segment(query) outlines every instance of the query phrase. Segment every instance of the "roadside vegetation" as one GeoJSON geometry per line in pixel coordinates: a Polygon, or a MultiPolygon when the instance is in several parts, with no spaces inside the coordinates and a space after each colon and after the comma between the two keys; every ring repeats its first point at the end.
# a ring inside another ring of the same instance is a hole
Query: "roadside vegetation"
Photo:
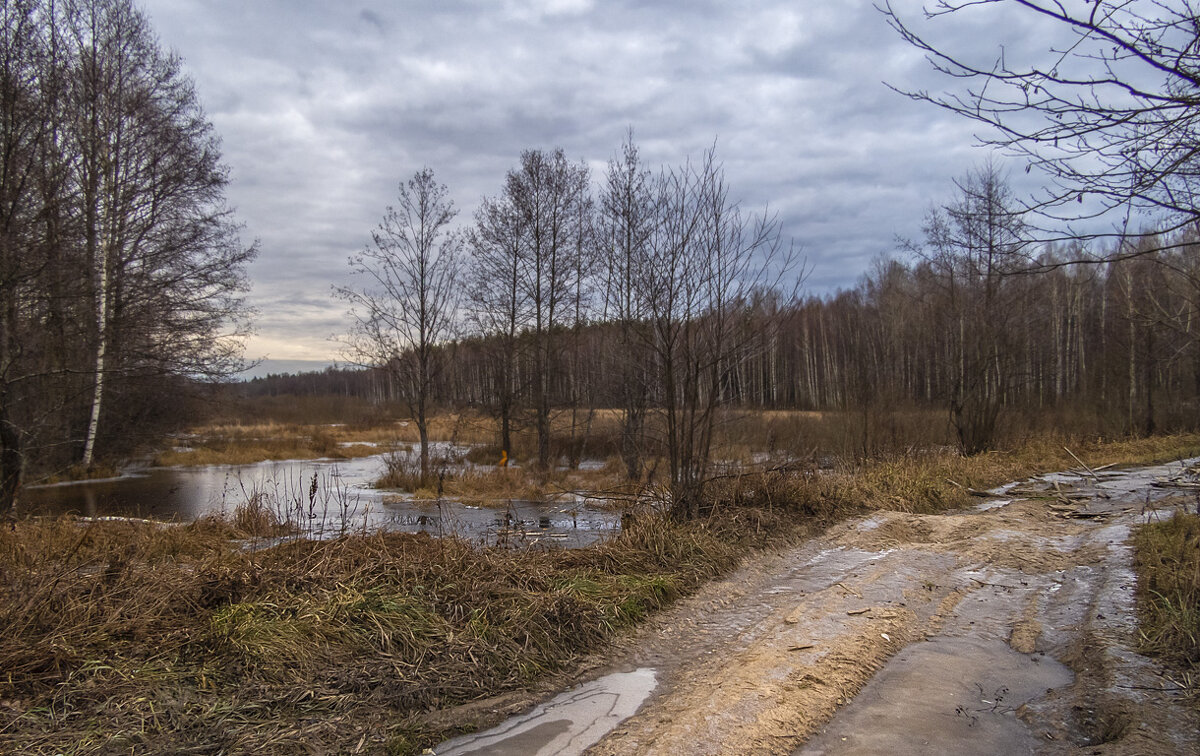
{"type": "MultiPolygon", "coordinates": [[[[523,693],[560,680],[619,634],[657,609],[733,568],[750,552],[789,542],[848,514],[875,507],[928,513],[967,504],[974,490],[1031,474],[1074,465],[1062,439],[1049,438],[969,458],[950,450],[911,451],[864,463],[838,463],[831,470],[791,467],[714,479],[702,518],[678,520],[648,507],[632,510],[618,536],[582,550],[519,551],[477,547],[461,540],[392,533],[354,535],[328,541],[296,540],[272,546],[281,530],[263,508],[242,507],[227,520],[208,518],[177,527],[143,522],[82,522],[70,519],[22,520],[0,533],[0,752],[81,753],[186,751],[286,753],[310,750],[416,753],[447,736],[485,724],[523,693]]],[[[1070,449],[1091,465],[1161,461],[1200,453],[1200,435],[1182,435],[1121,442],[1073,443],[1070,449]]]]}
{"type": "MultiPolygon", "coordinates": [[[[248,464],[269,460],[326,458],[346,459],[411,449],[419,440],[418,430],[400,406],[393,403],[376,403],[357,397],[301,396],[247,397],[241,394],[243,386],[226,386],[217,401],[207,409],[205,421],[164,439],[162,447],[149,454],[153,464],[163,466],[185,465],[248,464]]],[[[470,412],[442,412],[429,420],[431,438],[453,444],[485,445],[495,437],[489,418],[470,412]]]]}
{"type": "MultiPolygon", "coordinates": [[[[1138,579],[1138,606],[1143,651],[1158,657],[1175,670],[1174,682],[1194,696],[1200,693],[1200,569],[1200,517],[1192,500],[1192,512],[1181,511],[1168,518],[1143,525],[1135,532],[1134,541],[1138,579]]],[[[1200,705],[1200,696],[1195,701],[1200,705]]]]}

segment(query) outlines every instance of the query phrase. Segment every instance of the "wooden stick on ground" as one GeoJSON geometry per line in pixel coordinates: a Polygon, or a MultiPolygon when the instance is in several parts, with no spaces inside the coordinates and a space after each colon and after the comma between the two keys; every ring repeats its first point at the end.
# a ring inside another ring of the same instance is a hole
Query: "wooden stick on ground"
{"type": "Polygon", "coordinates": [[[1077,456],[1068,448],[1064,446],[1064,450],[1079,464],[1099,483],[1100,481],[1098,474],[1089,467],[1077,456]]]}

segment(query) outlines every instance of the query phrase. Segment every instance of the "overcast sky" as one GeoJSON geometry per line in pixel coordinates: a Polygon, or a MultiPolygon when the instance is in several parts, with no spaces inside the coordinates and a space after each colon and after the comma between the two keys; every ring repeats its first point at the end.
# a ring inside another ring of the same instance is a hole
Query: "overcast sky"
{"type": "MultiPolygon", "coordinates": [[[[769,204],[809,261],[806,291],[822,294],[853,285],[875,256],[896,251],[895,236],[919,237],[922,217],[931,205],[949,200],[952,179],[986,159],[966,122],[890,91],[884,81],[904,87],[943,87],[921,55],[902,42],[868,0],[613,2],[601,0],[443,0],[436,2],[289,0],[141,0],[163,44],[181,55],[219,135],[232,180],[228,193],[249,239],[260,240],[261,254],[250,270],[258,333],[249,343],[247,357],[277,360],[334,360],[339,352],[330,336],[350,328],[344,303],[330,297],[330,286],[348,281],[347,257],[364,246],[401,181],[427,165],[450,189],[465,225],[483,196],[496,194],[523,149],[563,147],[570,158],[588,161],[597,180],[631,126],[647,163],[678,164],[716,142],[733,193],[751,210],[769,204]]],[[[1012,20],[992,15],[957,21],[942,32],[994,58],[1000,49],[1043,43],[1012,20]]]]}

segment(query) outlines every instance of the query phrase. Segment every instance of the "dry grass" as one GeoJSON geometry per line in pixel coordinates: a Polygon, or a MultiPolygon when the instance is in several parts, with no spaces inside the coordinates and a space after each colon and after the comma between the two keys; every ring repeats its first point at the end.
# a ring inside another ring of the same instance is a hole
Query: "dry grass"
{"type": "MultiPolygon", "coordinates": [[[[269,460],[325,458],[344,459],[375,455],[395,448],[411,446],[419,441],[418,430],[412,421],[392,419],[390,413],[382,412],[372,422],[311,424],[264,421],[243,423],[223,422],[196,427],[183,437],[175,439],[177,447],[157,453],[153,462],[159,466],[235,464],[249,464],[269,460]]],[[[430,420],[430,439],[466,445],[489,443],[494,437],[493,421],[480,415],[468,413],[443,413],[430,420]]]]}
{"type": "Polygon", "coordinates": [[[502,457],[498,446],[487,444],[469,447],[464,453],[447,458],[435,455],[431,460],[430,474],[426,480],[422,478],[416,448],[411,446],[410,452],[386,456],[384,473],[375,482],[375,487],[411,493],[422,499],[446,496],[469,503],[487,505],[513,500],[542,500],[566,493],[585,493],[601,495],[630,495],[635,488],[625,484],[620,463],[614,457],[600,464],[591,464],[575,469],[565,466],[557,466],[547,471],[539,471],[515,462],[505,467],[496,466],[502,457]]]}
{"type": "Polygon", "coordinates": [[[769,516],[745,511],[702,523],[670,526],[654,517],[634,520],[611,542],[581,551],[518,552],[476,549],[460,541],[399,534],[299,542],[253,553],[242,552],[230,539],[238,534],[229,523],[206,521],[179,528],[130,523],[23,522],[0,536],[0,658],[0,749],[26,753],[351,751],[361,740],[368,751],[399,750],[446,735],[432,732],[413,740],[413,719],[419,712],[520,688],[564,666],[614,633],[737,562],[741,555],[787,528],[771,519],[747,527],[747,519],[769,516]]]}
{"type": "Polygon", "coordinates": [[[924,408],[895,409],[887,414],[837,411],[807,411],[785,410],[757,411],[727,410],[718,424],[715,442],[720,458],[743,459],[756,452],[791,451],[798,454],[814,454],[847,459],[862,458],[914,448],[935,448],[954,444],[954,438],[944,410],[924,408]]]}
{"type": "Polygon", "coordinates": [[[358,427],[331,425],[287,425],[267,423],[265,424],[207,426],[195,429],[183,439],[176,439],[181,445],[155,455],[154,464],[161,466],[228,464],[232,465],[251,464],[269,460],[328,458],[345,459],[375,455],[396,446],[401,435],[399,423],[375,427],[358,427]]]}
{"type": "Polygon", "coordinates": [[[1185,673],[1185,679],[1190,679],[1200,668],[1200,514],[1180,512],[1168,520],[1142,525],[1134,535],[1135,564],[1138,575],[1138,603],[1143,650],[1157,656],[1185,673]]]}
{"type": "Polygon", "coordinates": [[[1091,468],[1112,464],[1153,464],[1200,456],[1200,434],[1182,434],[1141,439],[1113,441],[1072,439],[1055,436],[1034,439],[1013,450],[963,457],[949,447],[887,454],[865,461],[839,460],[832,470],[817,472],[815,467],[803,463],[757,471],[747,465],[742,473],[721,478],[713,493],[716,506],[754,505],[771,509],[780,508],[821,515],[876,509],[918,513],[931,513],[964,506],[972,500],[970,490],[985,490],[1010,481],[1059,470],[1080,468],[1072,453],[1091,468]]]}
{"type": "MultiPolygon", "coordinates": [[[[259,507],[240,510],[229,520],[206,519],[183,527],[128,522],[24,521],[0,532],[0,753],[230,753],[365,752],[414,753],[455,732],[453,725],[431,726],[424,713],[527,687],[592,651],[649,613],[735,566],[746,553],[866,506],[929,512],[967,502],[964,486],[982,488],[1037,472],[1074,466],[1058,438],[967,459],[941,451],[912,452],[820,474],[801,468],[732,475],[713,484],[711,518],[678,524],[649,513],[628,519],[621,533],[606,543],[574,551],[512,552],[420,535],[373,534],[247,550],[238,539],[268,538],[280,525],[259,507]]],[[[1073,444],[1072,450],[1090,464],[1157,461],[1197,453],[1200,437],[1179,436],[1113,444],[1073,444]]],[[[491,490],[531,485],[519,469],[488,473],[491,490]]],[[[588,481],[565,472],[561,484],[588,481]]]]}
{"type": "Polygon", "coordinates": [[[38,481],[39,483],[52,484],[67,481],[75,481],[96,480],[117,477],[120,473],[118,469],[106,464],[96,463],[90,466],[75,465],[58,474],[48,476],[38,481]]]}
{"type": "Polygon", "coordinates": [[[719,478],[713,492],[715,505],[747,503],[768,508],[798,506],[806,513],[847,512],[868,509],[882,509],[918,513],[932,513],[966,505],[972,498],[969,490],[985,490],[1010,481],[1054,471],[1080,467],[1077,457],[1091,468],[1114,464],[1147,464],[1173,461],[1200,455],[1200,434],[1180,434],[1113,441],[1049,435],[1029,440],[1013,449],[964,457],[948,446],[884,453],[865,460],[850,458],[822,458],[810,454],[781,463],[774,457],[756,465],[744,462],[733,465],[734,472],[719,478]],[[816,469],[820,460],[832,463],[831,469],[816,469]]]}

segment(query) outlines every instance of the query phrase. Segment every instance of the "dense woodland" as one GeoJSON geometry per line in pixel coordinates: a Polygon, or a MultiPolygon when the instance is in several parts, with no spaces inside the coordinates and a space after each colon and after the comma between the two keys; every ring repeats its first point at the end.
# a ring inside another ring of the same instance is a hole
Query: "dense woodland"
{"type": "Polygon", "coordinates": [[[227,375],[240,368],[237,333],[245,265],[255,251],[240,244],[237,228],[224,204],[225,168],[220,164],[218,141],[177,58],[163,51],[141,12],[128,0],[7,0],[0,8],[0,515],[8,512],[24,476],[76,466],[85,471],[100,459],[118,459],[136,444],[183,420],[184,398],[199,378],[227,375]]]}

